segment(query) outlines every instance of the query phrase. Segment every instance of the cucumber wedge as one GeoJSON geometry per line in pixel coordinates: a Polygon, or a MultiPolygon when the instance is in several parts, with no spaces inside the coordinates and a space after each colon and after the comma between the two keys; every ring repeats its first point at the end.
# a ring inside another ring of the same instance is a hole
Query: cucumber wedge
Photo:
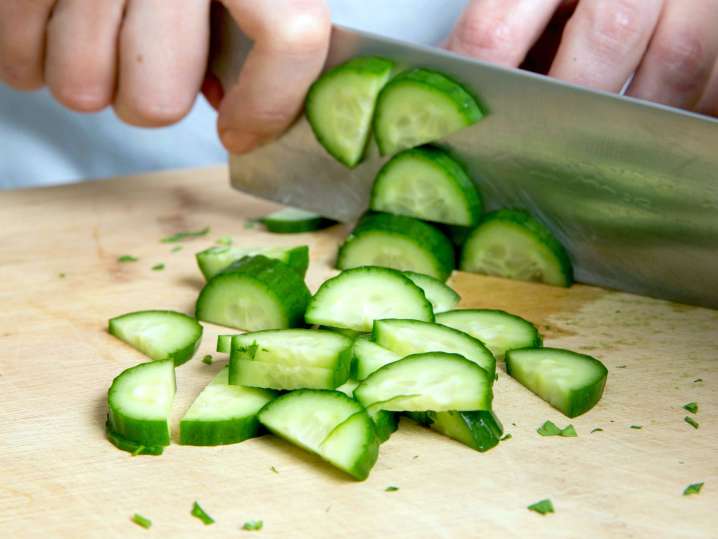
{"type": "Polygon", "coordinates": [[[345,165],[352,168],[362,160],[368,143],[376,99],[380,91],[389,79],[393,68],[393,62],[379,57],[358,57],[333,68],[320,77],[311,87],[308,93],[305,106],[305,113],[317,139],[332,156],[345,165]]]}
{"type": "Polygon", "coordinates": [[[309,232],[323,229],[338,223],[334,220],[324,217],[316,213],[296,208],[287,207],[272,213],[260,219],[261,222],[269,232],[287,234],[309,232]]]}
{"type": "Polygon", "coordinates": [[[571,262],[564,248],[548,229],[523,210],[500,210],[486,215],[478,226],[469,234],[462,251],[460,265],[462,271],[473,272],[519,280],[541,282],[557,286],[571,286],[573,279],[573,274],[571,262]]]}
{"type": "Polygon", "coordinates": [[[353,366],[353,377],[359,381],[363,380],[380,368],[387,364],[395,362],[403,357],[371,341],[369,337],[365,336],[356,339],[353,348],[354,359],[353,366]]]}
{"type": "Polygon", "coordinates": [[[370,209],[442,223],[467,226],[473,226],[478,223],[482,205],[476,186],[468,176],[463,167],[446,152],[438,148],[426,146],[400,152],[384,165],[377,175],[373,185],[370,201],[370,209]]]}
{"type": "Polygon", "coordinates": [[[486,371],[473,362],[457,354],[450,354],[442,352],[431,352],[411,355],[380,368],[359,384],[353,395],[371,414],[378,410],[399,411],[451,411],[490,410],[492,398],[492,381],[486,371]]]}
{"type": "Polygon", "coordinates": [[[363,333],[351,329],[345,328],[341,328],[329,326],[318,326],[318,329],[336,332],[341,334],[347,337],[354,339],[363,334],[363,333]]]}
{"type": "Polygon", "coordinates": [[[229,368],[229,383],[247,386],[287,390],[304,388],[319,389],[333,389],[345,383],[349,376],[352,358],[353,339],[332,331],[302,329],[263,331],[238,335],[233,338],[229,368]]]}
{"type": "Polygon", "coordinates": [[[374,131],[380,153],[386,155],[441,139],[452,133],[477,122],[484,115],[474,98],[461,84],[442,74],[426,69],[412,69],[401,73],[391,80],[382,90],[377,101],[374,123],[374,131]]]}
{"type": "Polygon", "coordinates": [[[114,379],[108,393],[108,418],[107,423],[108,439],[124,451],[132,448],[126,442],[137,444],[133,452],[140,446],[149,447],[166,446],[170,444],[170,431],[168,419],[176,388],[174,362],[170,359],[139,364],[124,371],[114,379]]]}
{"type": "MultiPolygon", "coordinates": [[[[382,409],[370,416],[374,423],[376,434],[381,443],[389,439],[390,435],[398,429],[398,419],[397,414],[383,410],[382,409]]],[[[358,380],[350,379],[341,386],[336,389],[353,399],[353,392],[359,384],[358,380]]]]}
{"type": "Polygon", "coordinates": [[[523,348],[536,348],[542,346],[542,339],[536,327],[528,321],[520,317],[501,310],[487,309],[467,309],[442,312],[436,316],[436,323],[451,327],[468,334],[481,341],[494,355],[498,359],[502,359],[508,350],[523,348]]]}
{"type": "Polygon", "coordinates": [[[110,319],[109,324],[109,333],[123,341],[152,359],[157,360],[172,359],[176,365],[180,365],[191,359],[200,344],[203,328],[196,320],[184,314],[173,311],[150,310],[129,313],[110,319]]]}
{"type": "Polygon", "coordinates": [[[485,370],[493,382],[495,374],[495,359],[491,352],[478,340],[465,333],[443,325],[412,320],[390,319],[383,319],[375,322],[371,339],[377,344],[401,356],[426,352],[444,352],[458,354],[475,363],[485,370]]]}
{"type": "Polygon", "coordinates": [[[433,309],[421,289],[399,271],[381,267],[366,266],[347,270],[324,282],[309,303],[305,316],[307,323],[352,329],[361,332],[371,331],[374,321],[381,318],[394,317],[433,321],[433,309]]]}
{"type": "Polygon", "coordinates": [[[186,445],[211,446],[236,443],[257,436],[259,429],[258,413],[261,408],[277,396],[276,392],[268,390],[228,384],[228,367],[225,366],[197,397],[180,422],[180,443],[186,445]]]}
{"type": "Polygon", "coordinates": [[[503,433],[503,426],[499,420],[492,411],[478,411],[458,412],[454,411],[442,412],[427,411],[429,412],[409,412],[405,414],[420,424],[472,448],[480,452],[484,452],[498,445],[503,433]]]}
{"type": "Polygon", "coordinates": [[[431,225],[410,217],[401,216],[384,213],[369,213],[364,216],[339,248],[337,260],[337,269],[346,269],[370,265],[386,267],[404,271],[412,271],[429,275],[443,281],[448,278],[454,267],[454,252],[450,241],[437,229],[431,225]]]}
{"type": "Polygon", "coordinates": [[[461,298],[457,292],[443,282],[433,277],[415,272],[405,271],[404,274],[423,290],[427,298],[432,305],[435,314],[451,310],[457,305],[461,298]]]}
{"type": "Polygon", "coordinates": [[[598,360],[590,356],[562,349],[550,348],[512,350],[506,353],[506,372],[537,395],[567,416],[572,418],[587,412],[600,400],[605,386],[608,372],[605,366],[598,360]]]}
{"type": "Polygon", "coordinates": [[[263,248],[247,247],[215,246],[195,254],[197,263],[206,280],[210,279],[227,268],[234,262],[246,256],[261,255],[282,261],[297,271],[304,278],[309,264],[309,248],[305,245],[294,247],[283,247],[263,248]]]}
{"type": "Polygon", "coordinates": [[[231,341],[235,334],[221,334],[223,335],[218,335],[217,339],[216,352],[221,353],[225,353],[229,354],[231,350],[231,341]]]}
{"type": "Polygon", "coordinates": [[[366,479],[377,458],[379,441],[376,436],[373,423],[360,404],[338,391],[308,390],[299,390],[285,394],[266,405],[259,413],[259,421],[273,433],[302,448],[318,455],[325,460],[359,480],[366,479]]]}
{"type": "Polygon", "coordinates": [[[231,264],[228,268],[209,280],[200,293],[196,305],[196,318],[208,322],[249,331],[295,327],[301,325],[310,294],[301,276],[287,265],[275,259],[258,255],[244,258],[231,264]]]}

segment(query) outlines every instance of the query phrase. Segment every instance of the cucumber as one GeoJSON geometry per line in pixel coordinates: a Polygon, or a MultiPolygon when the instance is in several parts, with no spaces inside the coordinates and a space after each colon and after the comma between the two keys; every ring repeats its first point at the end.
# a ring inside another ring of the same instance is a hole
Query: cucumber
{"type": "Polygon", "coordinates": [[[410,217],[379,213],[369,213],[364,216],[339,248],[337,260],[337,269],[345,269],[370,265],[386,267],[404,271],[412,271],[429,275],[443,281],[448,278],[454,267],[454,252],[451,243],[441,232],[431,225],[410,217]]]}
{"type": "Polygon", "coordinates": [[[341,334],[347,337],[354,339],[363,334],[363,333],[351,329],[345,328],[341,328],[329,326],[318,326],[318,329],[333,331],[341,334]]]}
{"type": "Polygon", "coordinates": [[[351,168],[355,167],[363,158],[369,139],[372,119],[378,94],[389,79],[394,65],[390,60],[376,57],[357,57],[327,71],[310,87],[305,104],[305,114],[319,143],[338,161],[351,168]]]}
{"type": "Polygon", "coordinates": [[[277,396],[276,392],[268,390],[228,384],[228,369],[226,365],[196,398],[180,422],[180,443],[185,445],[210,446],[236,443],[257,436],[259,425],[257,415],[260,409],[277,396]]]}
{"type": "Polygon", "coordinates": [[[381,154],[386,155],[408,148],[435,141],[476,122],[484,116],[474,97],[459,83],[440,73],[426,69],[412,69],[401,73],[391,80],[382,90],[378,97],[373,125],[375,137],[381,154]]]}
{"type": "Polygon", "coordinates": [[[311,299],[307,308],[305,318],[307,323],[352,329],[361,332],[371,331],[375,319],[394,317],[433,321],[433,313],[431,305],[421,289],[399,271],[381,267],[366,266],[347,270],[325,281],[311,299]]]}
{"type": "Polygon", "coordinates": [[[316,213],[296,208],[287,207],[260,218],[260,222],[265,226],[268,231],[275,233],[299,233],[315,231],[337,224],[334,220],[324,217],[316,213]]]}
{"type": "Polygon", "coordinates": [[[461,253],[460,269],[464,271],[485,274],[519,280],[541,282],[557,286],[570,286],[573,280],[573,272],[571,262],[564,248],[548,229],[524,211],[520,210],[505,209],[490,213],[484,216],[480,224],[469,234],[461,253]]]}
{"type": "Polygon", "coordinates": [[[458,354],[475,363],[485,370],[493,382],[495,374],[495,359],[491,352],[478,340],[463,332],[443,325],[412,320],[390,319],[384,319],[375,321],[372,334],[372,340],[379,345],[401,356],[425,352],[444,352],[458,354]]]}
{"type": "Polygon", "coordinates": [[[591,356],[556,348],[539,348],[535,349],[522,349],[508,351],[505,358],[507,373],[527,388],[567,416],[571,418],[581,415],[591,409],[601,398],[606,382],[608,372],[604,364],[591,356]]]}
{"type": "MultiPolygon", "coordinates": [[[[389,439],[390,435],[398,429],[398,419],[397,414],[383,410],[378,410],[371,417],[374,423],[376,433],[377,437],[381,443],[389,439]]],[[[353,392],[359,384],[359,381],[351,378],[341,386],[336,389],[353,399],[353,392]]]]}
{"type": "Polygon", "coordinates": [[[132,447],[126,443],[136,444],[134,451],[140,453],[139,446],[149,447],[166,446],[170,444],[170,431],[168,419],[176,389],[174,362],[170,359],[140,364],[125,370],[114,379],[108,393],[107,401],[108,409],[107,429],[108,439],[120,449],[128,450],[132,447]]]}
{"type": "Polygon", "coordinates": [[[455,411],[441,412],[408,412],[406,415],[420,424],[481,452],[485,452],[498,444],[503,434],[503,425],[491,410],[483,411],[460,412],[455,411]]]}
{"type": "Polygon", "coordinates": [[[499,359],[503,358],[507,350],[522,348],[536,348],[542,346],[542,339],[536,327],[528,321],[520,317],[501,310],[487,309],[468,309],[443,312],[436,316],[436,323],[451,327],[468,334],[479,340],[499,359]]]}
{"type": "Polygon", "coordinates": [[[359,403],[337,391],[317,390],[298,390],[283,395],[266,405],[259,413],[259,421],[273,433],[306,450],[316,454],[333,465],[359,480],[366,479],[378,456],[378,441],[372,421],[359,403]]]}
{"type": "Polygon", "coordinates": [[[440,313],[451,310],[457,305],[461,298],[457,292],[443,282],[433,277],[415,272],[405,271],[405,275],[424,291],[425,295],[432,305],[434,314],[440,313]]]}
{"type": "Polygon", "coordinates": [[[371,341],[369,337],[360,337],[355,340],[353,348],[354,359],[352,369],[352,376],[357,380],[361,381],[380,368],[387,364],[395,362],[403,357],[371,341]]]}
{"type": "Polygon", "coordinates": [[[195,254],[198,266],[207,281],[236,261],[246,256],[252,256],[260,254],[264,256],[282,261],[294,269],[304,278],[309,264],[309,248],[305,245],[293,247],[279,247],[265,248],[247,247],[215,246],[195,254]]]}
{"type": "Polygon", "coordinates": [[[229,383],[247,386],[287,390],[303,388],[320,389],[333,389],[345,383],[349,376],[352,358],[353,339],[332,331],[302,329],[288,329],[263,331],[238,335],[233,338],[229,367],[229,383]]]}
{"type": "Polygon", "coordinates": [[[301,276],[287,265],[277,260],[260,255],[244,258],[231,264],[228,268],[208,281],[200,293],[196,305],[196,317],[201,320],[221,325],[249,331],[294,327],[302,325],[304,313],[310,297],[310,293],[301,276]]]}
{"type": "Polygon", "coordinates": [[[110,319],[108,332],[152,359],[157,360],[172,359],[176,365],[180,365],[191,359],[200,344],[203,328],[196,320],[184,314],[175,311],[149,310],[129,313],[110,319]]]}
{"type": "Polygon", "coordinates": [[[442,352],[429,352],[411,355],[382,367],[360,383],[354,392],[355,398],[371,413],[377,410],[400,411],[456,411],[491,410],[493,379],[489,377],[486,371],[473,362],[459,355],[442,352]]]}
{"type": "Polygon", "coordinates": [[[113,431],[108,418],[105,425],[106,431],[106,437],[113,445],[119,449],[130,453],[134,456],[139,455],[160,455],[164,452],[165,445],[145,445],[130,440],[113,431]]]}
{"type": "Polygon", "coordinates": [[[370,210],[399,214],[435,222],[457,225],[472,226],[478,224],[482,203],[475,185],[469,177],[463,167],[442,149],[426,146],[402,151],[385,164],[378,173],[374,182],[370,199],[370,210]]]}
{"type": "Polygon", "coordinates": [[[231,341],[235,334],[221,334],[223,335],[218,335],[217,339],[216,352],[221,353],[225,353],[229,354],[231,350],[231,341]]]}

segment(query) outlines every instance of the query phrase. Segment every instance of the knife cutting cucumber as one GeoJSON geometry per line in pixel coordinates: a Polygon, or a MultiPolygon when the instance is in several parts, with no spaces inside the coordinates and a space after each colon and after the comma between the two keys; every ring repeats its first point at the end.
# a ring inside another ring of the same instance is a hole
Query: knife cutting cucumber
{"type": "Polygon", "coordinates": [[[482,204],[476,187],[461,165],[442,149],[426,146],[402,151],[385,164],[378,173],[374,182],[370,200],[370,209],[394,214],[398,214],[441,223],[468,226],[476,225],[480,215],[482,204]]]}
{"type": "Polygon", "coordinates": [[[426,69],[413,69],[400,73],[384,86],[377,100],[373,126],[376,139],[381,154],[386,155],[438,140],[452,133],[475,123],[482,118],[483,114],[476,100],[462,85],[443,74],[426,69]]]}
{"type": "MultiPolygon", "coordinates": [[[[381,410],[370,416],[374,423],[376,433],[377,437],[381,443],[389,439],[390,435],[398,429],[398,418],[396,413],[381,410]]],[[[351,378],[341,386],[336,389],[353,399],[353,392],[359,384],[359,381],[351,378]]]]}
{"type": "Polygon", "coordinates": [[[309,248],[305,245],[294,247],[278,247],[266,248],[223,246],[215,246],[200,252],[196,253],[196,262],[207,281],[229,266],[234,262],[246,256],[261,255],[282,261],[294,269],[304,278],[309,264],[309,248]]]}
{"type": "Polygon", "coordinates": [[[390,77],[394,64],[389,60],[377,57],[357,57],[327,71],[311,86],[306,98],[305,111],[307,118],[318,141],[338,161],[351,168],[355,167],[362,159],[368,143],[377,96],[390,77]]]}
{"type": "Polygon", "coordinates": [[[453,439],[478,451],[483,452],[495,447],[499,442],[503,434],[503,427],[497,416],[489,410],[459,412],[455,411],[439,412],[428,411],[424,412],[407,412],[406,415],[418,423],[448,437],[453,439]]]}
{"type": "Polygon", "coordinates": [[[448,278],[454,267],[454,251],[450,241],[437,229],[431,225],[410,217],[380,213],[369,213],[364,216],[339,248],[337,263],[337,269],[346,269],[369,265],[387,267],[404,271],[412,271],[425,274],[444,281],[448,278]]]}
{"type": "Polygon", "coordinates": [[[262,255],[241,258],[209,280],[200,292],[196,305],[196,317],[200,320],[225,326],[250,331],[295,327],[303,324],[303,317],[310,295],[302,277],[294,270],[282,262],[262,255]]]}
{"type": "Polygon", "coordinates": [[[405,271],[404,274],[423,290],[427,298],[432,305],[435,315],[452,309],[457,305],[461,298],[457,292],[443,282],[431,276],[419,273],[409,271],[405,271]]]}
{"type": "Polygon", "coordinates": [[[129,313],[110,319],[108,332],[154,360],[172,359],[176,365],[180,365],[192,358],[200,343],[203,331],[202,326],[193,318],[182,313],[173,311],[155,310],[149,310],[129,313]]]}
{"type": "Polygon", "coordinates": [[[236,443],[256,436],[259,429],[258,413],[261,408],[277,396],[276,392],[269,390],[228,384],[228,368],[226,365],[203,390],[194,401],[180,422],[180,443],[185,445],[210,446],[236,443]]]}
{"type": "Polygon", "coordinates": [[[309,232],[323,229],[338,223],[334,220],[324,217],[316,213],[296,208],[287,207],[260,218],[261,222],[269,232],[287,234],[309,232]]]}
{"type": "Polygon", "coordinates": [[[573,280],[573,273],[570,260],[565,250],[549,229],[522,210],[504,209],[485,215],[478,226],[471,231],[463,247],[459,268],[463,271],[485,274],[519,280],[541,282],[558,286],[570,286],[573,280]]]}
{"type": "Polygon", "coordinates": [[[508,351],[505,358],[507,373],[544,400],[569,417],[575,417],[588,411],[600,400],[605,386],[608,372],[604,364],[591,356],[557,348],[539,348],[512,350],[508,351]]]}
{"type": "Polygon", "coordinates": [[[283,395],[266,405],[259,413],[259,421],[272,432],[293,444],[318,455],[328,462],[359,480],[366,479],[377,458],[379,441],[376,436],[372,421],[359,403],[338,391],[316,390],[297,390],[283,395]]]}
{"type": "Polygon", "coordinates": [[[362,332],[371,332],[374,320],[389,317],[396,317],[429,321],[434,319],[432,307],[421,289],[399,271],[382,267],[365,266],[344,271],[324,282],[310,301],[305,316],[307,323],[351,329],[362,332]]]}

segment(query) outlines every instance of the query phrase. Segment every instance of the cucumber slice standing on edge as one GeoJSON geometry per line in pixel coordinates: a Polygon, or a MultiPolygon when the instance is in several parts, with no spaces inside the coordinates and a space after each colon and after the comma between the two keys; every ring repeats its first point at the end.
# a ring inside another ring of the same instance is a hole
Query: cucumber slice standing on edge
{"type": "Polygon", "coordinates": [[[339,248],[337,260],[337,269],[346,269],[371,265],[391,268],[404,271],[412,271],[425,274],[444,281],[448,278],[454,268],[454,251],[451,242],[437,229],[431,225],[410,217],[379,213],[367,213],[361,220],[339,248]]]}
{"type": "Polygon", "coordinates": [[[438,148],[427,146],[406,150],[398,154],[385,164],[378,173],[374,182],[370,200],[370,209],[453,225],[472,226],[478,223],[482,205],[476,186],[468,176],[463,167],[446,152],[438,148]]]}
{"type": "Polygon", "coordinates": [[[294,247],[255,248],[251,247],[215,246],[195,254],[197,263],[206,280],[210,279],[228,267],[234,262],[246,256],[261,255],[279,260],[294,268],[304,278],[309,264],[309,248],[305,245],[294,247]]]}
{"type": "Polygon", "coordinates": [[[481,452],[486,451],[498,445],[503,433],[503,425],[492,411],[477,411],[459,412],[455,411],[441,412],[427,411],[429,412],[409,412],[405,414],[418,423],[474,449],[481,452]]]}
{"type": "Polygon", "coordinates": [[[566,287],[571,285],[573,280],[572,265],[565,249],[547,228],[524,211],[507,209],[490,213],[484,216],[480,224],[469,234],[462,251],[460,265],[462,271],[473,272],[519,280],[539,282],[566,287]]]}
{"type": "Polygon", "coordinates": [[[287,328],[302,325],[304,312],[310,297],[310,293],[301,276],[287,265],[277,260],[258,255],[251,257],[247,257],[235,262],[226,269],[208,281],[200,293],[196,305],[196,317],[201,320],[229,327],[250,331],[287,328]]]}
{"type": "Polygon", "coordinates": [[[308,323],[351,329],[362,332],[371,331],[374,321],[381,318],[394,317],[433,321],[433,308],[421,289],[399,271],[381,267],[366,266],[347,270],[324,282],[308,304],[305,317],[308,323]]]}
{"type": "Polygon", "coordinates": [[[322,216],[316,213],[296,208],[288,207],[272,213],[260,219],[261,223],[266,227],[269,232],[287,234],[309,232],[326,228],[336,224],[338,222],[322,216]]]}
{"type": "Polygon", "coordinates": [[[374,123],[374,132],[381,155],[391,154],[401,150],[435,141],[463,128],[473,124],[482,118],[483,114],[474,97],[459,83],[440,73],[426,69],[412,69],[401,73],[391,80],[382,90],[377,101],[374,123]]]}
{"type": "Polygon", "coordinates": [[[527,388],[567,416],[573,418],[590,410],[601,398],[606,383],[608,371],[600,361],[590,356],[562,349],[549,348],[510,350],[505,357],[507,373],[527,388]]]}
{"type": "Polygon", "coordinates": [[[327,71],[311,86],[306,98],[305,113],[317,139],[331,155],[346,166],[353,168],[362,160],[368,143],[377,96],[390,77],[394,64],[389,60],[377,57],[357,57],[327,71]]]}
{"type": "Polygon", "coordinates": [[[149,310],[129,313],[110,319],[109,324],[109,333],[123,341],[152,359],[157,360],[172,359],[175,365],[180,365],[191,359],[200,344],[203,328],[194,318],[175,311],[149,310]]]}
{"type": "Polygon", "coordinates": [[[435,315],[452,309],[457,305],[461,298],[457,292],[443,282],[433,277],[427,275],[414,272],[407,271],[403,273],[423,290],[428,300],[431,302],[435,315]]]}

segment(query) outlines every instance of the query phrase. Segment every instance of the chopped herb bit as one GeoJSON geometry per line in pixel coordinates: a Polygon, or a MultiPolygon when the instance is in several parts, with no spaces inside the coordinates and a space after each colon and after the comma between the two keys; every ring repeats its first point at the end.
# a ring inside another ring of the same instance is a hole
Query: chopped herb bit
{"type": "Polygon", "coordinates": [[[117,258],[117,261],[121,263],[135,262],[139,260],[137,257],[130,255],[122,255],[117,258]]]}
{"type": "Polygon", "coordinates": [[[399,487],[395,486],[389,486],[385,488],[386,493],[387,492],[394,492],[399,490],[399,487]]]}
{"type": "Polygon", "coordinates": [[[163,263],[159,263],[151,267],[151,269],[154,271],[161,271],[165,269],[165,264],[163,263]]]}
{"type": "Polygon", "coordinates": [[[61,278],[61,279],[66,277],[66,274],[62,272],[58,274],[58,277],[61,278]]]}
{"type": "Polygon", "coordinates": [[[275,466],[271,466],[270,469],[273,473],[278,474],[279,474],[279,472],[276,468],[275,466]]]}
{"type": "Polygon", "coordinates": [[[257,351],[259,347],[256,341],[253,341],[251,345],[237,348],[237,351],[244,352],[246,352],[249,356],[249,360],[254,360],[256,356],[257,351]]]}
{"type": "Polygon", "coordinates": [[[258,531],[262,529],[263,527],[263,521],[259,520],[249,520],[244,523],[241,529],[243,530],[252,531],[258,531]]]}
{"type": "Polygon", "coordinates": [[[682,406],[682,408],[694,414],[698,413],[698,404],[695,402],[691,402],[686,404],[682,406]]]}
{"type": "Polygon", "coordinates": [[[173,247],[170,252],[175,253],[182,250],[183,248],[183,246],[181,245],[177,245],[173,247]]]}
{"type": "Polygon", "coordinates": [[[698,429],[700,424],[691,417],[687,416],[685,418],[684,416],[684,421],[690,425],[695,429],[698,429]]]}
{"type": "Polygon", "coordinates": [[[601,428],[594,428],[594,429],[590,431],[592,433],[597,432],[601,432],[604,430],[601,428]]]}
{"type": "Polygon", "coordinates": [[[412,460],[418,459],[419,457],[419,455],[414,455],[412,458],[412,460]]]}
{"type": "Polygon", "coordinates": [[[683,492],[683,495],[686,496],[694,494],[699,494],[704,484],[704,482],[701,482],[697,483],[691,484],[686,487],[683,492]]]}
{"type": "Polygon", "coordinates": [[[702,382],[704,381],[700,378],[696,379],[692,382],[695,383],[702,382]]]}
{"type": "Polygon", "coordinates": [[[221,237],[216,240],[216,244],[224,246],[231,246],[233,243],[233,239],[229,236],[225,236],[227,235],[221,237]]]}
{"type": "Polygon", "coordinates": [[[130,520],[134,523],[146,529],[150,528],[152,524],[151,520],[139,514],[135,513],[130,520]]]}
{"type": "Polygon", "coordinates": [[[213,363],[213,359],[212,355],[208,354],[203,357],[202,362],[205,364],[210,365],[213,363]]]}
{"type": "Polygon", "coordinates": [[[512,438],[512,436],[509,432],[502,437],[501,436],[500,441],[504,441],[508,440],[512,438]]]}
{"type": "Polygon", "coordinates": [[[255,228],[258,224],[259,223],[259,219],[248,219],[244,224],[244,229],[251,229],[255,228]]]}
{"type": "Polygon", "coordinates": [[[630,425],[631,430],[632,429],[639,430],[643,428],[642,425],[630,425]]]}
{"type": "Polygon", "coordinates": [[[499,375],[497,371],[495,374],[495,381],[497,381],[499,377],[499,375]]]}
{"type": "Polygon", "coordinates": [[[550,499],[545,499],[530,505],[527,508],[530,510],[540,514],[545,515],[549,513],[554,513],[554,508],[552,503],[550,499]]]}
{"type": "Polygon", "coordinates": [[[618,369],[624,369],[628,367],[625,365],[621,365],[616,367],[618,369]]]}
{"type": "Polygon", "coordinates": [[[542,426],[537,429],[538,433],[543,436],[551,436],[574,437],[578,436],[575,429],[571,424],[562,429],[557,426],[551,421],[546,421],[542,426]]]}
{"type": "Polygon", "coordinates": [[[209,233],[210,229],[208,226],[203,229],[192,231],[181,231],[166,237],[162,238],[160,241],[163,243],[175,243],[190,238],[200,237],[205,236],[209,233]]]}
{"type": "Polygon", "coordinates": [[[197,518],[202,521],[206,525],[211,525],[216,521],[206,513],[196,501],[195,501],[192,508],[191,515],[197,518]]]}
{"type": "Polygon", "coordinates": [[[570,424],[564,428],[561,433],[561,436],[566,437],[576,437],[577,433],[573,425],[571,424],[570,424]]]}

